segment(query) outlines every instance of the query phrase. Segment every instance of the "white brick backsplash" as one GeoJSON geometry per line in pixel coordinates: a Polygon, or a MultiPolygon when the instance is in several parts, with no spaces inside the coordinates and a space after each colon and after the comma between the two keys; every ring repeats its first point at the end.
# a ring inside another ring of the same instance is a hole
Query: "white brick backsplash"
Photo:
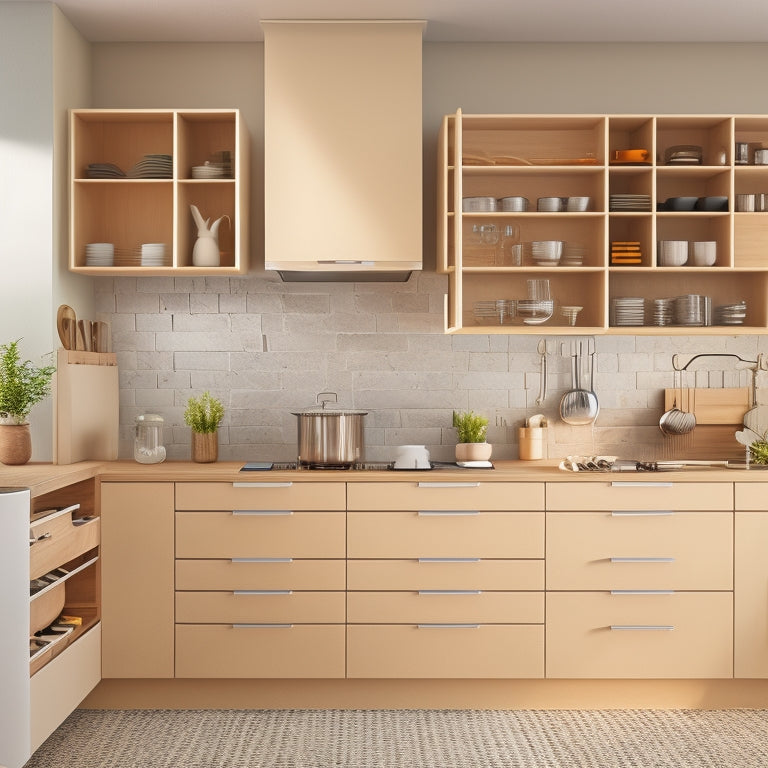
{"type": "MultiPolygon", "coordinates": [[[[649,460],[678,449],[663,440],[657,424],[663,409],[663,389],[675,386],[671,360],[676,353],[684,362],[694,355],[720,353],[723,357],[698,359],[686,379],[685,386],[747,386],[750,375],[735,373],[733,354],[754,361],[759,351],[768,354],[768,336],[595,336],[595,387],[601,410],[595,425],[574,428],[559,421],[559,401],[571,383],[570,358],[561,356],[561,347],[588,337],[487,334],[444,335],[442,318],[447,277],[430,273],[415,273],[407,283],[284,283],[272,272],[236,277],[119,277],[96,281],[96,306],[111,327],[120,373],[120,457],[132,457],[134,418],[152,409],[166,420],[165,440],[170,459],[189,459],[191,438],[182,418],[189,396],[209,389],[226,404],[219,451],[221,460],[296,459],[296,412],[315,407],[319,392],[337,392],[340,407],[365,410],[366,457],[373,461],[392,460],[392,446],[405,443],[426,444],[435,460],[452,460],[456,436],[451,424],[452,411],[471,409],[489,416],[494,458],[517,458],[517,428],[534,412],[543,412],[550,422],[547,450],[552,459],[571,453],[608,453],[649,460]],[[548,390],[543,406],[535,406],[540,380],[539,338],[547,340],[548,390]]],[[[768,401],[768,374],[760,374],[761,398],[768,401]]]]}

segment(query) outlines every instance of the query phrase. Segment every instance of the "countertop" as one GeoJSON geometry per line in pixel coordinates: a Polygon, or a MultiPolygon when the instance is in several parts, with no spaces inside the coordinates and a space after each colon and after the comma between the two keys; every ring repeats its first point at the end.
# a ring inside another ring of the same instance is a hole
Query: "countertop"
{"type": "Polygon", "coordinates": [[[768,482],[768,471],[704,467],[698,467],[677,471],[641,472],[569,472],[558,469],[559,460],[494,462],[496,469],[465,469],[441,468],[428,471],[277,470],[241,472],[244,461],[203,464],[187,461],[169,461],[151,465],[144,465],[131,460],[108,462],[84,462],[68,465],[55,465],[48,463],[30,463],[20,467],[0,467],[0,487],[28,487],[37,496],[77,482],[93,478],[108,482],[275,482],[302,481],[327,482],[618,482],[768,482]]]}

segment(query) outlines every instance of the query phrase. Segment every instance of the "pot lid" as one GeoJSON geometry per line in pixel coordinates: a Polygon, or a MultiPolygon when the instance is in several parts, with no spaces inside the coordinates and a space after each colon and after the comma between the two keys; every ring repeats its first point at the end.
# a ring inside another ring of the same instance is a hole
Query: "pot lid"
{"type": "Polygon", "coordinates": [[[338,397],[336,392],[321,392],[317,397],[318,406],[313,408],[298,412],[291,412],[295,415],[317,415],[332,416],[355,415],[366,415],[368,412],[357,410],[336,408],[338,397]]]}

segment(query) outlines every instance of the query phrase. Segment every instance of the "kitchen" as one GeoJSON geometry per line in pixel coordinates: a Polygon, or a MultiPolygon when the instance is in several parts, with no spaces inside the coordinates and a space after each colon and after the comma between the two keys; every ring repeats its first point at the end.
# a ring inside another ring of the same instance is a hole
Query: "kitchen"
{"type": "MultiPolygon", "coordinates": [[[[471,408],[491,415],[491,439],[497,459],[517,457],[516,426],[530,413],[538,390],[537,337],[443,335],[443,303],[447,280],[434,272],[436,146],[440,118],[460,106],[466,113],[764,113],[761,78],[766,48],[762,41],[684,44],[685,67],[697,76],[681,90],[668,76],[681,67],[681,45],[673,42],[580,43],[425,42],[423,50],[424,138],[424,270],[402,284],[288,284],[260,271],[264,198],[261,177],[263,63],[259,43],[84,42],[51,5],[2,3],[4,44],[17,51],[30,78],[40,67],[51,101],[36,98],[34,111],[17,89],[4,96],[21,114],[40,122],[21,128],[26,136],[41,133],[49,148],[33,158],[42,173],[12,172],[15,196],[6,210],[10,252],[30,254],[19,266],[23,295],[5,302],[2,325],[8,338],[23,336],[29,357],[55,346],[55,306],[67,301],[84,316],[109,316],[121,371],[121,457],[129,457],[135,416],[148,410],[164,415],[169,459],[188,459],[189,433],[181,417],[188,392],[209,389],[226,398],[227,419],[221,432],[220,457],[225,460],[293,458],[296,422],[289,412],[313,405],[318,391],[338,391],[344,404],[369,411],[367,441],[371,458],[387,459],[393,447],[405,443],[426,443],[436,459],[451,458],[455,437],[449,421],[453,410],[471,408]],[[243,278],[85,278],[67,273],[65,228],[66,128],[63,112],[69,106],[140,108],[240,108],[252,140],[251,257],[256,269],[243,278]],[[48,40],[54,28],[58,53],[67,50],[66,79],[51,51],[41,57],[39,39],[48,40]],[[39,306],[32,323],[19,306],[39,306]],[[39,218],[40,201],[47,201],[45,217],[39,218]]],[[[672,353],[727,352],[753,359],[766,350],[761,336],[619,336],[597,337],[597,387],[602,411],[595,429],[555,426],[549,456],[595,452],[626,453],[626,446],[656,443],[663,388],[671,386],[672,353]]],[[[555,421],[557,402],[568,381],[567,361],[553,353],[550,394],[543,411],[555,421]]],[[[45,404],[34,418],[36,460],[47,461],[45,404]]]]}

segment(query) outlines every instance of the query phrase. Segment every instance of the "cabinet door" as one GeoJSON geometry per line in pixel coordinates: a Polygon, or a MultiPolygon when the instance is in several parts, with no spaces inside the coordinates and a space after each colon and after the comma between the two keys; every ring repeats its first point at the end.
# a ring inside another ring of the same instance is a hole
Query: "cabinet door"
{"type": "Polygon", "coordinates": [[[768,511],[740,511],[736,513],[735,532],[734,617],[734,676],[740,678],[768,678],[768,561],[766,557],[766,546],[768,542],[768,511]]]}
{"type": "Polygon", "coordinates": [[[166,678],[174,675],[174,487],[172,483],[101,483],[102,516],[102,637],[103,643],[102,672],[103,678],[166,678]]]}

